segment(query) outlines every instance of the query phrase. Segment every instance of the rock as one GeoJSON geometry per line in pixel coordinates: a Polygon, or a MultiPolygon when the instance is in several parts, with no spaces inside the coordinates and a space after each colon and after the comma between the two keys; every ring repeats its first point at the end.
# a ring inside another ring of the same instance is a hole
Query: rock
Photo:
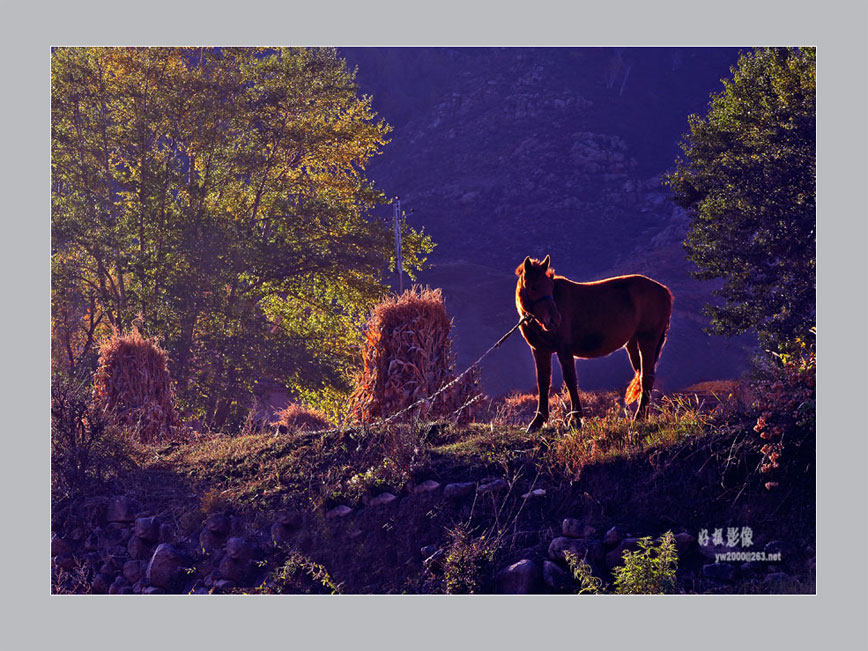
{"type": "Polygon", "coordinates": [[[227,579],[220,579],[214,583],[214,588],[218,590],[227,592],[237,588],[237,582],[227,579]]]}
{"type": "Polygon", "coordinates": [[[343,518],[349,514],[354,510],[346,505],[339,505],[329,510],[326,514],[326,518],[329,519],[343,518]]]}
{"type": "Polygon", "coordinates": [[[420,550],[421,558],[426,559],[432,555],[438,550],[437,546],[432,544],[421,548],[420,550]]]}
{"type": "Polygon", "coordinates": [[[97,573],[94,578],[92,584],[92,591],[96,594],[107,594],[113,579],[111,576],[101,573],[97,573]]]}
{"type": "Polygon", "coordinates": [[[109,523],[106,530],[108,540],[113,544],[117,544],[125,546],[128,544],[129,538],[132,533],[130,526],[126,523],[109,523]]]}
{"type": "Polygon", "coordinates": [[[616,547],[605,555],[605,565],[608,570],[621,565],[624,563],[623,556],[623,551],[635,551],[639,549],[638,543],[638,539],[633,537],[621,540],[616,547]]]}
{"type": "Polygon", "coordinates": [[[680,532],[674,536],[677,553],[681,556],[690,551],[696,542],[696,537],[686,532],[680,532]]]}
{"type": "Polygon", "coordinates": [[[230,533],[231,525],[231,520],[224,514],[218,513],[210,515],[206,519],[204,525],[207,530],[215,534],[219,537],[225,538],[230,533]]]}
{"type": "Polygon", "coordinates": [[[546,559],[543,563],[542,573],[545,584],[550,588],[558,592],[566,590],[569,586],[570,582],[570,578],[568,574],[556,564],[546,559]]]}
{"type": "Polygon", "coordinates": [[[160,521],[154,517],[143,517],[135,520],[133,531],[135,535],[145,541],[152,542],[157,542],[160,537],[160,521]]]}
{"type": "Polygon", "coordinates": [[[133,587],[127,585],[122,587],[118,590],[117,594],[122,595],[130,594],[134,594],[134,590],[133,587]]]}
{"type": "Polygon", "coordinates": [[[475,482],[464,482],[460,483],[455,483],[447,484],[444,489],[444,497],[453,499],[463,497],[473,493],[476,487],[475,482]]]}
{"type": "Polygon", "coordinates": [[[523,559],[506,568],[497,575],[496,580],[500,594],[530,594],[534,592],[539,582],[539,569],[535,563],[529,559],[523,559]]]}
{"type": "Polygon", "coordinates": [[[134,584],[142,578],[143,578],[146,566],[142,561],[136,560],[127,561],[123,566],[122,571],[123,576],[128,580],[130,584],[134,584]]]}
{"type": "Polygon", "coordinates": [[[76,564],[76,559],[70,554],[61,554],[54,556],[53,561],[54,565],[59,568],[65,570],[71,570],[76,564]]]}
{"type": "Polygon", "coordinates": [[[755,576],[764,572],[767,568],[765,563],[757,561],[748,561],[741,564],[738,569],[743,576],[755,576]]]}
{"type": "Polygon", "coordinates": [[[129,587],[131,592],[131,587],[128,581],[122,576],[118,576],[110,586],[108,592],[110,594],[119,594],[121,589],[125,587],[129,587]]]}
{"type": "Polygon", "coordinates": [[[99,528],[94,528],[84,541],[84,549],[87,551],[98,551],[102,546],[102,530],[99,528]]]}
{"type": "Polygon", "coordinates": [[[779,588],[784,583],[790,579],[789,575],[783,572],[774,572],[766,575],[762,582],[764,587],[779,588]]]}
{"type": "Polygon", "coordinates": [[[279,546],[287,543],[291,540],[294,530],[290,527],[279,521],[277,521],[271,526],[270,533],[272,543],[279,546]]]}
{"type": "Polygon", "coordinates": [[[109,504],[106,510],[106,520],[109,522],[133,522],[135,519],[135,514],[138,507],[134,501],[124,496],[120,496],[113,499],[109,504]]]}
{"type": "Polygon", "coordinates": [[[565,552],[569,551],[576,555],[579,559],[585,559],[590,562],[599,562],[603,557],[603,548],[601,543],[596,540],[569,538],[564,536],[553,539],[548,549],[548,555],[551,560],[556,561],[565,561],[565,552]]]}
{"type": "Polygon", "coordinates": [[[54,532],[51,538],[51,556],[55,557],[59,555],[68,555],[72,553],[72,546],[54,532]]]}
{"type": "Polygon", "coordinates": [[[253,556],[252,546],[243,537],[233,537],[228,539],[226,546],[226,556],[233,559],[244,560],[250,560],[253,556]]]}
{"type": "Polygon", "coordinates": [[[728,563],[711,563],[702,566],[702,575],[707,578],[721,582],[729,582],[735,577],[735,567],[728,563]]]}
{"type": "Polygon", "coordinates": [[[369,507],[375,507],[387,505],[392,503],[396,501],[397,499],[395,495],[388,492],[384,492],[371,499],[368,504],[369,507]]]}
{"type": "Polygon", "coordinates": [[[282,525],[292,531],[298,530],[302,526],[303,517],[300,512],[293,510],[285,510],[277,513],[277,521],[282,525]]]}
{"type": "Polygon", "coordinates": [[[130,539],[127,548],[128,553],[131,559],[136,560],[148,560],[151,556],[155,548],[155,545],[142,539],[134,535],[130,539]]]}
{"type": "Polygon", "coordinates": [[[141,594],[149,595],[154,594],[165,594],[166,590],[161,587],[157,586],[149,586],[142,589],[141,594]]]}
{"type": "MultiPolygon", "coordinates": [[[[219,569],[220,573],[224,579],[234,582],[238,584],[243,584],[248,576],[251,569],[252,565],[249,559],[241,558],[234,558],[227,555],[220,562],[219,569]]],[[[215,587],[220,583],[217,580],[215,587]]]]}
{"type": "Polygon", "coordinates": [[[776,561],[784,563],[788,563],[792,552],[792,546],[783,541],[775,540],[776,541],[771,541],[764,546],[764,551],[768,561],[776,561]]]}
{"type": "Polygon", "coordinates": [[[596,529],[589,525],[584,525],[580,520],[572,518],[566,518],[562,524],[562,532],[564,536],[575,538],[590,538],[596,533],[596,529]]]}
{"type": "Polygon", "coordinates": [[[162,523],[159,528],[159,532],[158,541],[162,543],[168,543],[173,544],[176,542],[175,539],[174,531],[171,525],[167,523],[162,523]]]}
{"type": "Polygon", "coordinates": [[[477,491],[480,494],[496,493],[505,491],[509,489],[509,485],[504,479],[496,479],[479,485],[477,491]]]}
{"type": "Polygon", "coordinates": [[[222,548],[226,541],[226,536],[218,534],[206,528],[201,531],[199,538],[199,547],[206,553],[212,553],[216,550],[222,548]]]}
{"type": "Polygon", "coordinates": [[[414,493],[419,494],[432,492],[436,490],[440,487],[440,483],[433,480],[426,480],[414,488],[414,493]]]}
{"type": "Polygon", "coordinates": [[[423,561],[423,566],[435,573],[442,571],[446,555],[445,549],[439,549],[423,561]]]}
{"type": "Polygon", "coordinates": [[[187,559],[181,551],[167,543],[162,543],[156,547],[145,572],[145,580],[149,585],[167,589],[173,588],[183,577],[187,559]]]}
{"type": "Polygon", "coordinates": [[[809,558],[806,562],[806,569],[810,572],[812,572],[816,570],[816,557],[811,557],[813,558],[809,558]]]}
{"type": "Polygon", "coordinates": [[[624,529],[618,526],[614,526],[605,533],[603,540],[604,544],[608,546],[616,546],[624,539],[625,535],[624,529]]]}
{"type": "Polygon", "coordinates": [[[531,491],[522,495],[522,499],[538,498],[545,497],[546,493],[545,489],[538,488],[531,491]]]}

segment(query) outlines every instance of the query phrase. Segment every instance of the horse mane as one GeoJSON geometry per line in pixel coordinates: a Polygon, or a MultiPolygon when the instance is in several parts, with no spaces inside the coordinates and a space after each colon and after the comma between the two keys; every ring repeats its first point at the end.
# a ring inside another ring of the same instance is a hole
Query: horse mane
{"type": "MultiPolygon", "coordinates": [[[[523,273],[524,264],[523,262],[519,264],[515,271],[515,275],[520,277],[523,273]]],[[[555,272],[554,268],[550,267],[546,271],[546,276],[550,278],[555,278],[555,272]]],[[[542,264],[541,260],[534,258],[529,259],[533,265],[538,266],[542,264]]]]}

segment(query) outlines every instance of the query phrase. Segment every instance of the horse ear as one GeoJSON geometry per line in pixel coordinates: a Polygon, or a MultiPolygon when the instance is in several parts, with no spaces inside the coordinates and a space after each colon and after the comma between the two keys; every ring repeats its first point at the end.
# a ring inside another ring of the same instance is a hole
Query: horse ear
{"type": "Polygon", "coordinates": [[[548,254],[542,262],[542,267],[543,271],[547,270],[549,266],[550,262],[550,257],[548,254]]]}
{"type": "Polygon", "coordinates": [[[527,256],[524,261],[523,263],[523,267],[526,274],[527,273],[531,271],[532,265],[531,260],[529,256],[527,256]]]}

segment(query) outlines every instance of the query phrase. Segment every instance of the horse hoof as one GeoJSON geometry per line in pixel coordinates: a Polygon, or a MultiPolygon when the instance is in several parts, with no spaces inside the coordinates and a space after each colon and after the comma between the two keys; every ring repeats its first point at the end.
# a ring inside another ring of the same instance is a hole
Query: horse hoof
{"type": "Polygon", "coordinates": [[[542,415],[537,415],[526,428],[526,433],[531,433],[536,431],[540,429],[545,422],[546,419],[541,416],[542,415]]]}

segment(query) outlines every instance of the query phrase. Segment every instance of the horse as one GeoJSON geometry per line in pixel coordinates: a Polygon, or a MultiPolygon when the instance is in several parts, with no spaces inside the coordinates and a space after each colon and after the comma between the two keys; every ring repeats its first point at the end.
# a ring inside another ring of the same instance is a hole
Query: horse
{"type": "Polygon", "coordinates": [[[571,428],[581,429],[584,417],[578,393],[575,358],[594,358],[606,356],[621,348],[626,348],[635,375],[624,396],[628,405],[640,399],[633,419],[642,419],[646,415],[654,382],[656,365],[667,337],[672,309],[673,295],[667,287],[643,275],[625,275],[587,283],[577,282],[555,274],[548,255],[541,261],[527,257],[515,270],[518,277],[515,294],[515,304],[522,321],[520,332],[532,351],[535,362],[539,394],[537,411],[526,432],[538,430],[549,419],[548,396],[551,380],[551,357],[557,353],[570,398],[570,410],[567,421],[571,428]]]}

